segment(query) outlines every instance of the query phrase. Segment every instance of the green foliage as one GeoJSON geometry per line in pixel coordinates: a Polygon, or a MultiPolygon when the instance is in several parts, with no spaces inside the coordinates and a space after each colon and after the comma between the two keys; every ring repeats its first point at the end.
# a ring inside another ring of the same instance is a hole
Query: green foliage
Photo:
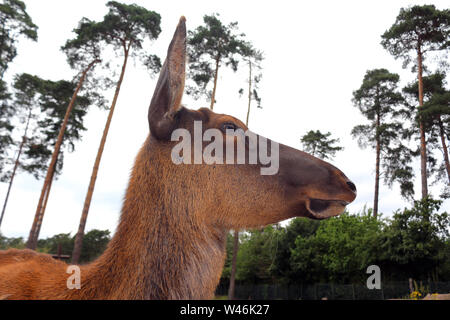
{"type": "Polygon", "coordinates": [[[23,238],[21,237],[14,238],[10,238],[4,237],[0,232],[0,250],[5,250],[10,248],[23,249],[25,248],[25,242],[23,238]]]}
{"type": "MultiPolygon", "coordinates": [[[[315,235],[320,225],[319,221],[306,218],[293,218],[286,227],[279,230],[278,245],[274,262],[269,272],[276,278],[286,283],[292,283],[307,282],[312,279],[320,278],[319,272],[322,272],[318,269],[310,269],[306,274],[299,271],[303,268],[292,268],[290,259],[292,251],[295,247],[297,238],[309,239],[315,235]]],[[[305,252],[305,256],[309,253],[305,252]]]]}
{"type": "MultiPolygon", "coordinates": [[[[45,80],[42,85],[38,102],[40,111],[40,117],[37,122],[37,131],[32,138],[27,140],[26,148],[24,153],[30,162],[22,163],[21,167],[38,178],[44,175],[47,169],[47,163],[51,156],[53,148],[55,144],[69,103],[75,90],[76,84],[68,81],[62,80],[56,82],[45,80]]],[[[82,96],[78,96],[70,116],[64,136],[63,145],[67,147],[69,152],[73,152],[75,147],[75,142],[81,139],[81,132],[86,130],[83,124],[84,117],[91,102],[88,97],[82,96]]],[[[60,151],[55,174],[59,174],[63,166],[63,151],[60,151]]]]}
{"type": "Polygon", "coordinates": [[[121,42],[126,42],[130,44],[133,49],[142,49],[142,43],[147,36],[150,40],[156,40],[161,31],[160,25],[161,19],[160,15],[154,11],[150,11],[142,7],[135,4],[128,5],[114,1],[110,1],[106,4],[110,11],[105,16],[103,21],[97,24],[98,31],[102,34],[103,39],[109,44],[112,44],[122,49],[123,43],[121,42]]]}
{"type": "Polygon", "coordinates": [[[233,251],[234,239],[233,235],[229,232],[228,234],[227,232],[226,247],[226,256],[222,273],[221,278],[230,278],[231,272],[231,268],[233,251]]]}
{"type": "Polygon", "coordinates": [[[345,282],[358,281],[365,277],[365,271],[368,265],[372,265],[376,257],[377,239],[377,234],[381,229],[383,224],[382,220],[373,217],[370,211],[357,215],[349,215],[347,212],[338,217],[324,221],[320,225],[315,234],[307,237],[299,236],[295,239],[295,245],[291,251],[290,263],[291,267],[295,273],[302,276],[302,282],[326,281],[345,282]]]}
{"type": "Polygon", "coordinates": [[[444,50],[448,49],[450,45],[450,9],[440,10],[436,9],[434,5],[429,5],[417,6],[418,5],[408,8],[402,8],[393,25],[382,36],[382,46],[386,49],[396,58],[403,59],[405,68],[415,58],[419,47],[422,53],[429,51],[444,50]]]}
{"type": "Polygon", "coordinates": [[[22,36],[35,41],[37,40],[37,31],[38,27],[33,23],[30,17],[27,13],[25,3],[19,0],[3,0],[0,4],[0,22],[1,20],[0,29],[0,80],[2,79],[4,74],[8,67],[8,64],[17,56],[16,42],[20,36],[22,36]]]}
{"type": "Polygon", "coordinates": [[[326,247],[327,251],[322,258],[328,272],[332,275],[331,278],[338,281],[346,281],[355,280],[363,274],[368,266],[374,263],[378,254],[377,249],[378,240],[377,235],[382,229],[383,223],[381,219],[372,216],[369,211],[359,215],[352,215],[344,214],[338,219],[333,219],[321,225],[318,230],[316,239],[320,244],[322,248],[326,247]],[[354,272],[355,276],[351,276],[354,272]]]}
{"type": "Polygon", "coordinates": [[[401,95],[397,90],[399,79],[398,74],[392,73],[385,69],[373,69],[366,72],[362,83],[359,89],[353,92],[353,103],[368,120],[376,120],[376,116],[385,117],[390,113],[392,113],[394,108],[402,103],[403,99],[401,95]]]}
{"type": "Polygon", "coordinates": [[[12,138],[12,132],[14,128],[10,120],[14,114],[14,108],[9,104],[10,94],[8,91],[6,83],[2,80],[0,80],[0,173],[2,173],[6,164],[9,160],[5,151],[9,149],[14,145],[14,141],[12,138]]]}
{"type": "MultiPolygon", "coordinates": [[[[102,94],[113,84],[109,76],[99,76],[94,73],[96,66],[102,62],[103,44],[100,33],[97,31],[96,23],[86,18],[82,18],[77,27],[73,31],[76,36],[72,39],[67,40],[64,46],[60,49],[66,54],[67,60],[71,68],[77,70],[78,74],[75,78],[74,82],[82,80],[80,78],[85,72],[85,76],[82,88],[83,94],[99,107],[104,108],[106,104],[106,100],[102,94]]],[[[107,62],[104,67],[110,67],[107,62]]]]}
{"type": "MultiPolygon", "coordinates": [[[[384,181],[391,188],[394,182],[398,182],[400,187],[401,197],[411,200],[414,195],[414,185],[413,181],[414,177],[414,172],[411,166],[412,157],[418,154],[410,149],[404,144],[400,141],[397,145],[386,148],[383,154],[383,159],[382,166],[384,170],[384,181]]],[[[395,132],[395,128],[391,131],[392,135],[397,135],[400,131],[395,132]]],[[[399,125],[397,130],[401,130],[399,125]]]]}
{"type": "Polygon", "coordinates": [[[421,117],[428,132],[434,128],[432,128],[436,123],[436,116],[441,115],[447,116],[450,114],[449,99],[450,92],[445,88],[446,84],[445,77],[446,79],[446,74],[441,71],[437,72],[423,77],[423,82],[424,104],[420,109],[417,108],[419,104],[418,97],[418,80],[414,81],[405,86],[402,90],[408,101],[408,111],[407,116],[415,119],[417,125],[413,127],[416,128],[418,125],[419,117],[421,117]]]}
{"type": "MultiPolygon", "coordinates": [[[[161,18],[159,14],[134,4],[129,5],[120,3],[113,1],[107,3],[109,11],[99,23],[86,18],[82,18],[77,27],[73,31],[75,35],[74,39],[69,39],[61,49],[66,55],[69,65],[73,68],[79,71],[79,75],[90,66],[92,66],[86,79],[87,84],[84,85],[84,90],[91,100],[96,102],[97,105],[104,106],[105,102],[102,91],[114,84],[112,80],[108,77],[101,78],[92,76],[95,64],[100,63],[104,57],[105,46],[111,45],[116,50],[122,51],[125,56],[138,56],[138,52],[142,47],[145,39],[154,40],[158,37],[161,31],[160,26],[161,18]]],[[[153,74],[159,72],[161,65],[161,61],[158,56],[150,54],[147,55],[142,53],[139,56],[144,66],[153,74]]],[[[109,61],[103,61],[103,66],[109,70],[109,61]]]]}
{"type": "Polygon", "coordinates": [[[450,122],[450,91],[445,89],[440,92],[434,93],[432,97],[427,101],[419,111],[419,116],[424,119],[430,129],[431,130],[437,123],[439,116],[444,124],[446,129],[445,134],[448,138],[450,135],[450,130],[448,125],[450,122]]]}
{"type": "Polygon", "coordinates": [[[8,86],[3,80],[3,76],[8,68],[9,63],[13,61],[17,54],[16,43],[18,39],[22,36],[35,41],[37,40],[37,27],[32,21],[30,17],[27,13],[25,4],[19,0],[3,0],[0,4],[0,19],[1,23],[0,28],[0,180],[4,178],[2,174],[9,161],[6,151],[14,146],[14,141],[11,136],[15,126],[10,121],[15,112],[14,108],[9,100],[11,96],[8,90],[8,86]]]}
{"type": "Polygon", "coordinates": [[[86,262],[93,261],[103,253],[107,246],[111,238],[109,230],[101,230],[93,229],[85,234],[83,238],[82,252],[80,258],[80,262],[86,262]]]}
{"type": "Polygon", "coordinates": [[[419,141],[419,132],[418,128],[419,118],[423,121],[426,130],[427,138],[428,160],[428,171],[430,175],[435,174],[435,183],[441,181],[448,186],[448,177],[445,168],[444,158],[441,162],[438,157],[430,151],[437,150],[439,155],[443,152],[441,136],[446,141],[450,140],[450,91],[446,89],[446,73],[439,71],[423,77],[424,105],[418,109],[418,81],[413,81],[403,88],[403,92],[408,99],[408,117],[415,120],[409,130],[409,134],[419,141]]]}
{"type": "MultiPolygon", "coordinates": [[[[135,4],[128,5],[113,1],[107,3],[109,11],[100,22],[96,22],[84,17],[73,31],[76,35],[73,39],[69,39],[61,49],[66,55],[68,63],[71,67],[80,71],[85,70],[89,64],[100,62],[106,45],[112,45],[115,50],[123,51],[125,55],[137,56],[137,51],[143,48],[144,39],[156,40],[161,32],[160,25],[161,18],[159,14],[144,8],[135,4]]],[[[109,78],[101,80],[96,78],[92,79],[87,78],[92,82],[88,85],[90,94],[99,99],[99,105],[103,105],[104,101],[100,91],[95,89],[105,85],[108,86],[112,84],[109,78]]],[[[161,65],[161,61],[158,56],[150,54],[142,54],[139,56],[145,67],[153,73],[159,72],[161,65]]],[[[104,67],[109,68],[109,62],[106,62],[104,67]]]]}
{"type": "Polygon", "coordinates": [[[69,39],[61,49],[67,55],[67,60],[71,68],[83,70],[93,61],[101,59],[101,41],[100,34],[96,27],[96,23],[86,18],[82,18],[77,27],[73,31],[76,35],[74,39],[69,39]]]}
{"type": "Polygon", "coordinates": [[[247,282],[256,283],[266,282],[271,279],[269,271],[273,265],[278,244],[278,237],[279,233],[276,225],[274,226],[268,226],[261,230],[252,230],[243,234],[241,237],[242,244],[240,246],[237,259],[237,272],[236,276],[237,280],[246,280],[247,282]]]}
{"type": "MultiPolygon", "coordinates": [[[[269,283],[288,284],[302,284],[327,282],[340,283],[358,283],[365,284],[368,276],[366,272],[368,265],[379,265],[383,281],[404,281],[411,277],[418,280],[450,281],[450,275],[450,219],[448,213],[439,211],[440,201],[428,198],[421,201],[416,201],[413,207],[396,211],[391,218],[373,217],[371,209],[364,209],[358,214],[345,213],[339,216],[320,221],[303,218],[294,218],[286,227],[270,226],[262,230],[256,230],[243,234],[240,239],[240,249],[237,259],[237,278],[241,284],[269,283]]],[[[230,236],[227,253],[227,267],[231,258],[232,238],[230,236]]],[[[229,278],[229,272],[224,272],[222,278],[229,278]]]]}
{"type": "MultiPolygon", "coordinates": [[[[142,49],[145,39],[152,41],[157,39],[161,31],[160,25],[161,19],[160,15],[135,4],[129,5],[110,0],[107,4],[109,11],[101,22],[92,22],[86,19],[86,33],[90,39],[98,39],[108,45],[112,45],[115,50],[122,50],[125,55],[137,56],[137,53],[142,49]]],[[[160,59],[155,55],[140,54],[140,58],[143,64],[153,73],[159,72],[161,65],[160,59]]]]}
{"type": "Polygon", "coordinates": [[[247,41],[243,40],[244,33],[237,34],[237,22],[232,22],[225,26],[219,19],[219,14],[213,14],[211,15],[205,15],[203,19],[204,25],[199,26],[193,31],[188,31],[188,37],[189,77],[195,82],[196,86],[187,86],[186,94],[190,94],[196,99],[203,95],[207,96],[211,98],[212,92],[207,86],[216,75],[216,68],[220,67],[221,62],[231,67],[233,71],[237,71],[239,62],[238,56],[250,57],[256,52],[251,50],[251,46],[247,41]]]}
{"type": "MultiPolygon", "coordinates": [[[[403,60],[403,67],[405,67],[414,60],[413,71],[417,70],[419,78],[421,78],[423,70],[427,70],[426,66],[421,63],[428,57],[428,53],[432,51],[438,51],[441,58],[441,66],[448,66],[445,57],[450,46],[450,9],[439,10],[433,5],[427,5],[419,6],[417,5],[409,8],[402,8],[393,25],[382,36],[382,44],[396,59],[399,58],[403,60]]],[[[421,139],[420,146],[415,153],[421,156],[422,163],[430,166],[430,170],[422,166],[422,194],[426,195],[426,179],[427,171],[434,171],[435,159],[429,156],[426,158],[422,157],[427,153],[427,146],[425,141],[423,141],[426,130],[424,121],[420,118],[420,133],[421,139]]],[[[409,129],[411,135],[417,131],[413,128],[409,129]]]]}
{"type": "MultiPolygon", "coordinates": [[[[39,122],[39,127],[46,128],[43,133],[45,137],[44,142],[52,144],[55,142],[69,103],[77,84],[72,82],[61,80],[55,82],[47,80],[41,90],[40,105],[41,112],[49,116],[39,122]]],[[[66,130],[64,137],[64,142],[72,152],[74,149],[74,142],[81,138],[81,132],[87,130],[83,125],[83,119],[87,112],[87,108],[92,104],[88,96],[78,96],[75,102],[74,107],[70,115],[66,130]]]]}
{"type": "Polygon", "coordinates": [[[390,267],[395,263],[397,268],[401,268],[405,276],[416,278],[416,279],[432,273],[439,264],[443,262],[445,248],[449,238],[450,217],[447,212],[438,213],[442,201],[426,198],[421,201],[415,201],[413,208],[395,212],[383,235],[383,241],[381,246],[382,252],[381,259],[382,263],[390,267]]]}
{"type": "Polygon", "coordinates": [[[73,248],[73,239],[70,235],[70,233],[61,233],[45,239],[38,240],[38,244],[37,249],[38,251],[47,253],[52,254],[58,254],[58,246],[61,246],[61,255],[70,255],[70,249],[73,248]]]}
{"type": "MultiPolygon", "coordinates": [[[[12,120],[11,116],[15,116],[17,122],[25,123],[29,116],[32,121],[27,135],[23,153],[19,163],[19,168],[33,175],[38,179],[46,173],[48,160],[50,159],[68,105],[72,97],[76,84],[65,80],[55,81],[45,80],[33,75],[24,73],[16,76],[13,85],[15,93],[13,104],[14,108],[8,120],[11,124],[12,120]]],[[[63,144],[70,152],[74,151],[76,141],[81,140],[81,132],[86,130],[82,122],[92,101],[87,96],[79,96],[75,102],[73,110],[69,117],[63,144]]],[[[56,176],[61,172],[63,165],[63,150],[58,157],[56,176]]],[[[10,175],[9,171],[2,171],[2,180],[7,180],[10,175]]],[[[8,150],[3,150],[5,158],[8,150]]]]}
{"type": "Polygon", "coordinates": [[[441,252],[439,252],[440,262],[437,267],[437,272],[435,272],[436,276],[445,279],[450,279],[450,239],[448,239],[443,243],[443,248],[441,252]]]}
{"type": "MultiPolygon", "coordinates": [[[[93,229],[85,234],[83,241],[83,250],[80,259],[80,263],[86,263],[94,260],[102,254],[106,248],[110,240],[110,230],[103,230],[93,229]]],[[[61,233],[48,238],[38,240],[37,251],[52,254],[58,254],[58,246],[60,246],[62,255],[71,255],[73,250],[75,237],[73,237],[68,233],[61,233]]],[[[0,250],[11,248],[25,249],[25,242],[22,237],[16,238],[6,238],[0,234],[0,250]]]]}
{"type": "Polygon", "coordinates": [[[322,159],[331,159],[335,156],[336,152],[344,149],[343,147],[334,145],[339,142],[339,139],[334,139],[330,138],[331,134],[330,131],[324,134],[317,130],[316,131],[310,130],[308,133],[302,136],[301,141],[305,152],[307,152],[322,159]]]}

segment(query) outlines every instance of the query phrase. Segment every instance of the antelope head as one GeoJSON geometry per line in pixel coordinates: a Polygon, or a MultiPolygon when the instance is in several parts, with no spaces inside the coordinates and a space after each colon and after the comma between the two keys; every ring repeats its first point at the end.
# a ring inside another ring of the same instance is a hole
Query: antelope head
{"type": "Polygon", "coordinates": [[[185,18],[182,17],[175,32],[159,77],[149,109],[148,115],[150,134],[147,144],[152,158],[148,165],[153,166],[154,174],[151,181],[159,186],[160,197],[165,197],[167,202],[178,203],[178,209],[183,216],[189,211],[190,220],[225,229],[237,229],[261,226],[297,216],[321,219],[339,215],[356,196],[356,187],[340,170],[328,163],[306,153],[264,138],[250,132],[243,122],[231,116],[215,113],[208,109],[191,110],[184,107],[181,103],[184,88],[186,51],[186,35],[185,18]],[[228,156],[226,149],[231,146],[235,154],[228,156]],[[245,151],[245,155],[239,157],[239,148],[245,151]],[[215,151],[209,152],[214,141],[215,151]],[[273,160],[269,167],[267,157],[273,160]]]}

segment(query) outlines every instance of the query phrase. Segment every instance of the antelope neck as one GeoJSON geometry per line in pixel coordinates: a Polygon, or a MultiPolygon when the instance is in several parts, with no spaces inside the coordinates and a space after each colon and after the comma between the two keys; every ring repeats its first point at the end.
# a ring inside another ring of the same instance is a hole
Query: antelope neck
{"type": "Polygon", "coordinates": [[[92,264],[91,278],[102,279],[105,288],[109,288],[105,295],[112,297],[127,297],[131,299],[211,299],[220,277],[225,257],[226,230],[204,226],[195,219],[197,213],[192,211],[193,207],[176,201],[182,198],[168,192],[156,179],[155,173],[161,172],[151,158],[147,141],[137,157],[126,194],[118,227],[116,232],[104,254],[92,264]]]}

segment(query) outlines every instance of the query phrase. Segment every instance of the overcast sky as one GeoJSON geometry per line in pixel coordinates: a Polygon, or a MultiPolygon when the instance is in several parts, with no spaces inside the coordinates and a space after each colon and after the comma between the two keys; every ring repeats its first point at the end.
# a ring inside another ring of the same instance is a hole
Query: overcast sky
{"type": "MultiPolygon", "coordinates": [[[[361,150],[350,135],[352,127],[366,122],[351,102],[352,92],[360,86],[366,69],[383,68],[399,74],[403,85],[416,79],[410,68],[404,69],[380,44],[380,35],[392,25],[401,7],[419,4],[435,4],[440,10],[449,6],[447,1],[215,1],[121,1],[141,5],[162,15],[161,36],[145,51],[157,54],[163,60],[180,15],[186,16],[188,29],[193,29],[202,23],[203,15],[219,12],[223,23],[237,21],[240,29],[255,46],[264,52],[263,76],[260,88],[263,109],[252,109],[248,126],[255,132],[296,148],[301,148],[300,137],[310,130],[330,131],[335,138],[339,138],[345,149],[331,162],[343,171],[357,185],[358,197],[348,208],[352,212],[359,212],[365,205],[372,206],[373,200],[375,154],[371,149],[361,150]]],[[[157,77],[152,79],[137,60],[128,65],[104,152],[87,223],[86,231],[94,228],[115,230],[133,161],[148,132],[147,111],[157,77]]],[[[81,0],[73,1],[38,0],[26,2],[28,13],[38,27],[38,43],[22,39],[18,46],[18,55],[11,65],[6,76],[7,81],[16,73],[27,72],[50,80],[71,79],[75,74],[67,65],[64,54],[58,48],[74,36],[72,31],[82,17],[100,21],[107,11],[104,1],[81,0]]],[[[84,126],[88,128],[73,154],[66,153],[63,174],[53,184],[40,236],[45,237],[60,233],[76,233],[93,164],[108,112],[91,107],[84,126]]],[[[43,183],[22,172],[15,179],[1,231],[5,236],[28,236],[43,183]]],[[[218,82],[216,112],[230,114],[245,121],[247,100],[238,96],[238,89],[245,86],[247,69],[243,67],[242,72],[235,73],[221,69],[218,82]]],[[[395,210],[411,205],[401,199],[398,186],[391,189],[381,183],[379,209],[387,217],[395,210]]],[[[183,103],[193,109],[210,106],[207,101],[195,101],[185,96],[183,103]]],[[[417,171],[415,184],[416,198],[420,197],[420,179],[417,171]]],[[[2,202],[8,184],[2,183],[0,188],[2,202]]],[[[431,187],[432,194],[437,195],[441,187],[431,187]]],[[[450,200],[443,204],[443,209],[450,211],[450,200]]],[[[104,94],[111,99],[113,92],[109,91],[104,94]]],[[[417,160],[413,165],[418,169],[420,164],[417,160]]],[[[115,62],[122,63],[119,56],[115,62]]]]}

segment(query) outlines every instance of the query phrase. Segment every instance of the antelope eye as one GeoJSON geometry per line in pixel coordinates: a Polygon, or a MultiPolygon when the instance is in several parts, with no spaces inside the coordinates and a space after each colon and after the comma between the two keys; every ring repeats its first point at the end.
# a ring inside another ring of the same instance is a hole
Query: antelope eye
{"type": "Polygon", "coordinates": [[[234,131],[239,128],[235,125],[236,124],[229,122],[225,122],[227,123],[223,123],[221,128],[224,133],[226,133],[227,130],[232,130],[234,131]]]}

